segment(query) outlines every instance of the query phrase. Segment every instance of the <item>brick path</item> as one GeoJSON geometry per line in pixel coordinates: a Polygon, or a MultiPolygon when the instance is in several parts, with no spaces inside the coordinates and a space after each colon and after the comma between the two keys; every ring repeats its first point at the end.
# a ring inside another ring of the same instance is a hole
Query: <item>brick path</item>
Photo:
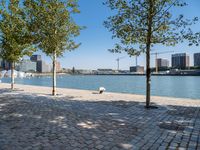
{"type": "Polygon", "coordinates": [[[96,150],[100,149],[105,150],[127,150],[131,149],[135,150],[140,149],[145,150],[149,149],[153,150],[172,149],[200,149],[200,116],[199,107],[173,106],[158,106],[158,109],[154,109],[146,110],[143,103],[136,102],[114,101],[92,101],[76,100],[72,97],[66,97],[62,96],[55,98],[48,96],[43,96],[35,94],[27,94],[22,91],[16,91],[12,92],[8,90],[4,90],[0,89],[0,150],[20,150],[24,149],[47,150],[63,149],[70,150],[96,150]]]}

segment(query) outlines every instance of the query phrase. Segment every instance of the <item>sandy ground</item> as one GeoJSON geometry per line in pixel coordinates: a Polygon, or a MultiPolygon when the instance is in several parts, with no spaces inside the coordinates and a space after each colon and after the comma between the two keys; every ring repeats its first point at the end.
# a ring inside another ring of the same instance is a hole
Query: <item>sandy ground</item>
{"type": "MultiPolygon", "coordinates": [[[[102,94],[98,94],[98,91],[85,90],[81,90],[64,88],[57,88],[57,92],[58,96],[56,97],[63,97],[67,96],[70,97],[75,100],[92,101],[126,101],[141,102],[145,102],[145,96],[143,95],[130,94],[118,93],[105,92],[102,94]]],[[[178,98],[164,97],[156,96],[152,96],[151,98],[151,102],[156,104],[159,105],[165,105],[184,106],[195,106],[199,107],[200,105],[200,98],[193,100],[195,99],[178,98]]],[[[36,86],[26,85],[15,84],[15,89],[19,90],[19,92],[31,93],[35,94],[44,95],[50,96],[52,89],[51,87],[36,86]]],[[[4,83],[0,83],[0,89],[5,89],[10,88],[10,84],[4,83]]]]}

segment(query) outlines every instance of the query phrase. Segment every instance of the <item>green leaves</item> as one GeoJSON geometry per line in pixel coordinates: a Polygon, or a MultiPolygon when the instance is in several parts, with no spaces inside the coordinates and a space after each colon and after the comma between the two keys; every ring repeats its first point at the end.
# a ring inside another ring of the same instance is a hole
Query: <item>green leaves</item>
{"type": "Polygon", "coordinates": [[[135,55],[135,45],[139,46],[138,52],[144,52],[144,46],[148,43],[147,39],[148,33],[148,25],[151,24],[151,33],[148,35],[151,35],[149,44],[152,46],[156,44],[162,44],[168,46],[173,46],[180,42],[187,40],[189,41],[190,45],[193,43],[197,45],[198,41],[197,39],[198,35],[193,33],[189,27],[198,21],[197,17],[191,20],[185,19],[183,15],[181,15],[174,19],[173,14],[169,11],[173,7],[182,7],[186,5],[185,2],[170,0],[125,0],[127,1],[121,0],[107,0],[105,4],[115,12],[115,15],[111,16],[104,22],[104,26],[109,29],[109,31],[113,33],[113,38],[117,38],[120,39],[120,43],[110,52],[120,52],[124,51],[129,53],[135,55]],[[129,52],[133,50],[133,54],[129,52]],[[124,46],[118,46],[122,44],[124,46]],[[149,5],[152,3],[154,5],[149,5]],[[151,13],[148,11],[151,10],[151,13]]]}
{"type": "Polygon", "coordinates": [[[56,52],[57,56],[61,56],[65,50],[72,50],[77,48],[80,44],[75,42],[74,38],[79,35],[82,28],[77,25],[72,19],[71,15],[75,13],[79,13],[78,7],[77,0],[70,0],[66,1],[56,0],[24,0],[22,6],[22,1],[16,0],[11,0],[7,3],[5,0],[1,0],[0,13],[1,17],[0,28],[1,32],[0,37],[1,54],[3,58],[9,61],[14,62],[18,60],[25,55],[30,55],[34,51],[36,46],[44,51],[43,52],[52,57],[53,52],[56,52]]]}
{"type": "Polygon", "coordinates": [[[21,7],[19,6],[20,4],[19,0],[10,0],[7,5],[9,5],[6,7],[5,1],[0,1],[2,2],[2,6],[0,8],[1,15],[0,20],[0,45],[1,49],[0,54],[1,52],[1,57],[10,62],[16,62],[25,55],[29,55],[35,50],[32,45],[32,42],[31,37],[29,34],[28,27],[23,15],[24,15],[21,7]]]}
{"type": "Polygon", "coordinates": [[[31,28],[31,32],[32,32],[36,43],[40,49],[42,49],[44,53],[50,56],[55,52],[56,52],[57,56],[61,56],[64,52],[66,50],[72,50],[76,48],[81,44],[75,44],[74,37],[75,37],[79,35],[82,28],[77,25],[73,20],[70,14],[79,13],[77,2],[76,0],[61,1],[59,0],[25,0],[24,4],[26,8],[27,21],[29,24],[31,28]]]}

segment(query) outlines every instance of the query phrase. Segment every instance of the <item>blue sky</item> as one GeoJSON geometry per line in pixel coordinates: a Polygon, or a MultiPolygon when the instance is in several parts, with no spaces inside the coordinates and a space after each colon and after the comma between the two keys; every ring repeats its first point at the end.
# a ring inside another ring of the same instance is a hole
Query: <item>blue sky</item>
{"type": "MultiPolygon", "coordinates": [[[[112,34],[103,26],[103,21],[105,21],[108,16],[112,15],[110,9],[102,4],[104,0],[79,0],[79,4],[81,12],[80,14],[75,16],[76,22],[80,25],[86,26],[87,28],[81,32],[81,35],[75,39],[83,44],[79,48],[73,51],[65,53],[63,58],[58,59],[61,63],[63,67],[68,68],[72,68],[73,66],[77,69],[91,69],[104,68],[108,68],[117,69],[117,64],[116,59],[122,56],[126,56],[125,58],[121,59],[120,64],[120,69],[128,70],[130,66],[135,65],[135,57],[130,58],[127,54],[115,54],[108,52],[108,49],[113,47],[117,40],[111,38],[112,34]]],[[[187,52],[190,56],[190,64],[193,65],[193,53],[200,52],[200,47],[188,47],[186,43],[183,43],[173,47],[158,46],[154,47],[155,51],[174,51],[174,53],[187,52]]],[[[172,9],[174,15],[180,14],[184,14],[187,18],[191,18],[194,16],[200,17],[200,0],[190,0],[186,2],[190,3],[188,6],[175,10],[172,9]]],[[[138,65],[145,65],[145,56],[143,53],[138,59],[138,65]]],[[[171,54],[163,54],[158,56],[160,58],[165,58],[171,60],[171,54]]],[[[50,59],[40,52],[37,52],[37,54],[41,54],[44,60],[50,63],[51,61],[50,59]]],[[[200,22],[192,27],[195,31],[200,31],[200,22]]],[[[152,54],[151,61],[151,66],[155,66],[155,58],[152,54]]]]}

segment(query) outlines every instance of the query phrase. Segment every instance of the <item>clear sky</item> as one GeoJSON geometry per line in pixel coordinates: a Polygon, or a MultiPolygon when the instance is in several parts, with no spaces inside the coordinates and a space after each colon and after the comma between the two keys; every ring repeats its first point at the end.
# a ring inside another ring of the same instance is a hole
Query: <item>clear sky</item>
{"type": "MultiPolygon", "coordinates": [[[[79,48],[73,51],[65,53],[63,58],[58,59],[61,63],[63,67],[68,68],[72,68],[73,66],[77,69],[89,69],[106,68],[117,69],[117,65],[116,58],[123,56],[127,56],[120,60],[120,69],[129,70],[130,65],[135,65],[135,57],[130,58],[126,53],[122,54],[115,54],[108,52],[108,48],[112,48],[117,40],[111,38],[112,34],[103,26],[103,21],[105,21],[108,16],[113,15],[109,8],[103,5],[104,0],[79,0],[79,4],[81,13],[75,17],[76,22],[80,25],[86,26],[87,28],[81,32],[81,35],[75,39],[83,44],[79,48]]],[[[188,18],[192,18],[192,17],[196,16],[200,17],[200,0],[186,0],[189,5],[185,7],[174,10],[172,9],[174,15],[183,14],[188,18]]],[[[200,47],[188,47],[186,43],[178,45],[174,47],[168,47],[160,46],[154,47],[155,51],[159,52],[160,51],[174,51],[174,53],[187,52],[190,56],[190,64],[193,65],[193,53],[200,52],[200,47]]],[[[138,65],[145,65],[145,56],[143,53],[138,59],[138,65]]],[[[160,58],[164,58],[169,59],[171,65],[171,54],[164,54],[157,56],[160,58]]],[[[200,31],[200,22],[192,27],[195,31],[200,31]]],[[[43,59],[49,63],[50,63],[50,59],[40,52],[35,53],[38,54],[42,54],[43,59]]],[[[155,66],[155,58],[152,54],[151,61],[151,66],[155,66]]]]}

